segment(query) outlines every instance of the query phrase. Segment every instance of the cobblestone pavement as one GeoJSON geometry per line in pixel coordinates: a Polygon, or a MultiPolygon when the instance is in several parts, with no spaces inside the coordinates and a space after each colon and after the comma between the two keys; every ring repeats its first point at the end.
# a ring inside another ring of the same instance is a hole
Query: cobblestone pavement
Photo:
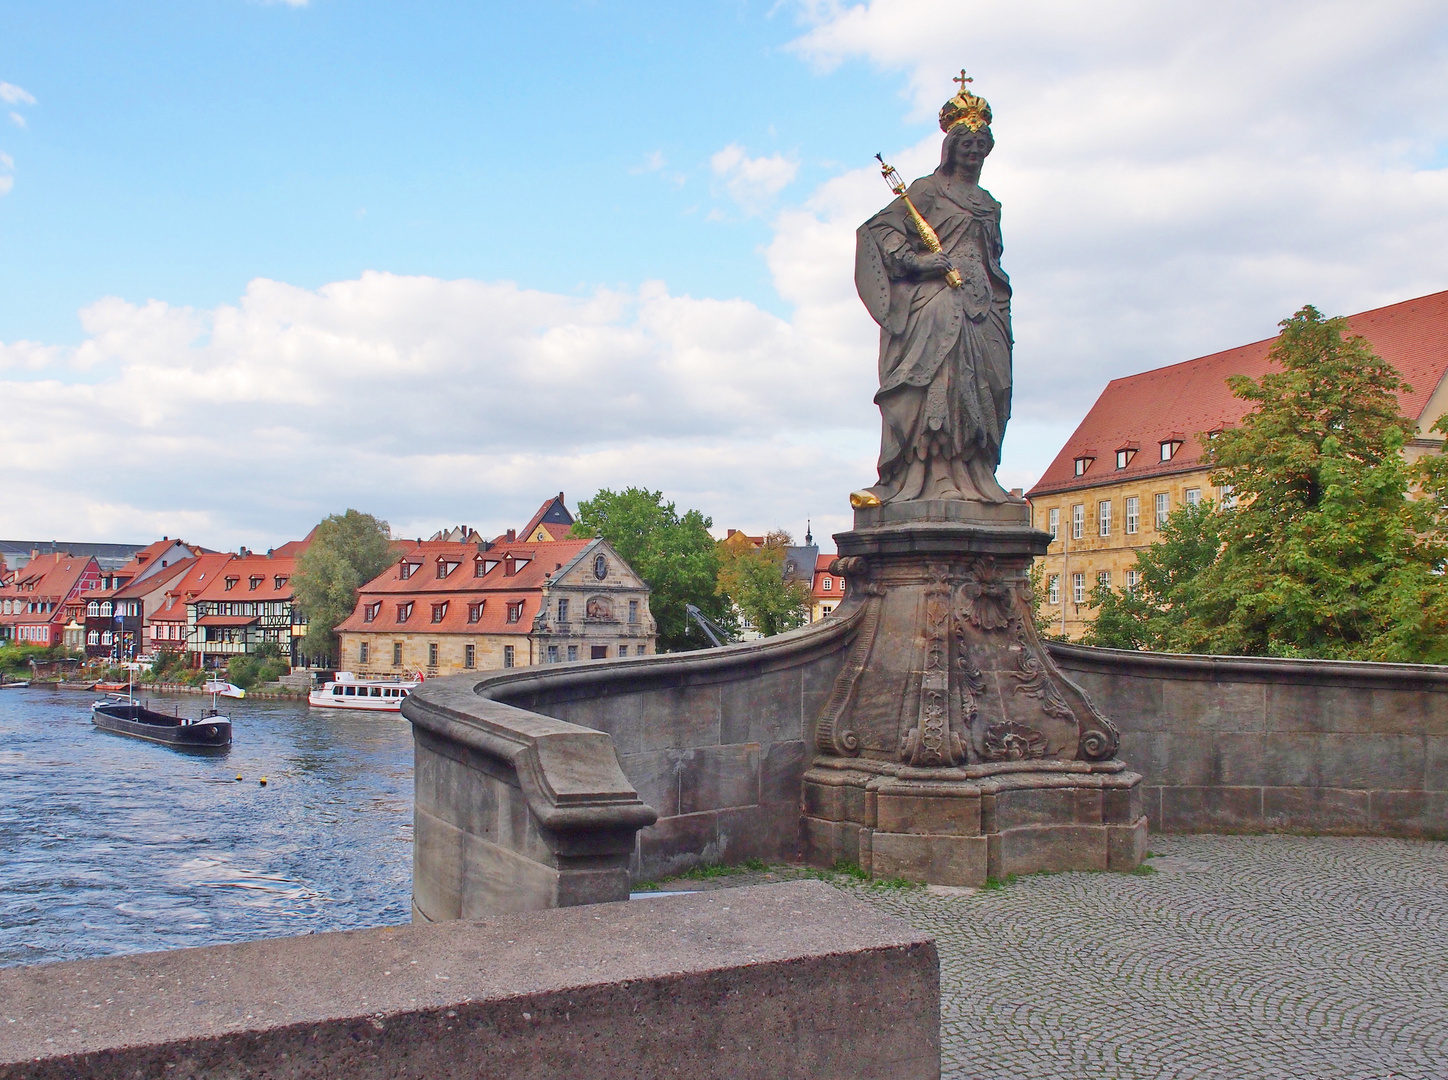
{"type": "MultiPolygon", "coordinates": [[[[999,889],[952,893],[840,883],[877,907],[935,934],[941,961],[943,1076],[954,1078],[1306,1078],[1312,1080],[1448,1077],[1448,843],[1371,838],[1152,836],[1152,875],[1075,873],[1024,877],[999,889]]],[[[676,887],[711,887],[758,882],[762,874],[706,882],[670,883],[676,887]]]]}

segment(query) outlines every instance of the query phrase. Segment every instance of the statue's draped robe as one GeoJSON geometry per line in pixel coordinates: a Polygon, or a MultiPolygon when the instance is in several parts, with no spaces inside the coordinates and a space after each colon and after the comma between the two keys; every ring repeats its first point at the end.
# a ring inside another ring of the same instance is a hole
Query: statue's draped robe
{"type": "Polygon", "coordinates": [[[1010,409],[1012,366],[1009,280],[1001,268],[1000,205],[986,190],[961,183],[947,185],[936,173],[916,181],[909,189],[911,201],[936,231],[944,253],[962,275],[964,286],[953,290],[941,276],[921,277],[911,270],[912,259],[928,255],[903,202],[898,198],[858,229],[856,279],[862,300],[882,327],[879,360],[880,388],[874,399],[881,409],[883,426],[878,485],[870,489],[884,502],[939,497],[942,482],[949,491],[944,497],[1000,501],[1007,496],[993,478],[1010,409]]]}

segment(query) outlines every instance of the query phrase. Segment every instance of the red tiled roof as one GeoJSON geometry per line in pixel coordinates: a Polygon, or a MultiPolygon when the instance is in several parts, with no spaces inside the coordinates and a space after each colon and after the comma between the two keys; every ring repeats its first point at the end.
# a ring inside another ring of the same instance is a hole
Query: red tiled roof
{"type": "MultiPolygon", "coordinates": [[[[559,492],[557,496],[550,497],[544,501],[526,525],[516,535],[523,538],[528,538],[532,536],[535,530],[556,503],[561,505],[564,513],[568,513],[564,500],[564,492],[559,492]]],[[[563,530],[562,523],[551,523],[555,528],[548,530],[551,535],[558,535],[558,530],[563,530]]]]}
{"type": "Polygon", "coordinates": [[[185,617],[187,600],[196,598],[222,576],[224,568],[237,557],[227,553],[208,553],[184,562],[185,574],[172,583],[161,606],[150,616],[150,621],[182,621],[185,617]]]}
{"type": "Polygon", "coordinates": [[[186,559],[156,570],[149,576],[139,581],[133,581],[117,590],[112,594],[114,598],[131,599],[147,596],[168,583],[173,582],[188,570],[193,559],[186,559]]]}
{"type": "Polygon", "coordinates": [[[10,624],[55,622],[64,619],[64,603],[80,590],[89,581],[99,581],[99,565],[92,557],[74,556],[63,552],[34,558],[15,575],[9,584],[0,589],[0,600],[55,603],[55,611],[0,614],[0,621],[10,624]]]}
{"type": "Polygon", "coordinates": [[[194,599],[207,601],[220,600],[275,601],[292,599],[293,594],[292,577],[295,570],[295,558],[257,555],[233,556],[204,586],[194,599]],[[237,579],[231,590],[226,588],[226,581],[231,578],[237,579]],[[260,578],[256,588],[251,588],[249,580],[254,577],[260,578]],[[279,575],[282,580],[280,586],[275,583],[279,575]]]}
{"type": "MultiPolygon", "coordinates": [[[[1203,453],[1201,434],[1238,422],[1250,409],[1251,404],[1232,395],[1225,378],[1238,373],[1257,379],[1269,370],[1268,354],[1274,338],[1111,381],[1027,497],[1036,497],[1131,479],[1189,471],[1200,467],[1203,453]],[[1160,460],[1160,441],[1176,433],[1184,442],[1168,463],[1160,460]],[[1125,469],[1115,469],[1116,450],[1138,443],[1139,449],[1125,469]],[[1075,476],[1075,459],[1094,454],[1095,460],[1083,476],[1075,476]]],[[[1394,365],[1411,389],[1398,395],[1403,415],[1418,420],[1448,368],[1448,290],[1348,317],[1350,331],[1367,339],[1376,353],[1394,365]]]]}
{"type": "Polygon", "coordinates": [[[507,590],[515,591],[541,588],[544,578],[594,541],[588,538],[550,542],[496,544],[487,552],[480,552],[478,545],[437,541],[414,542],[406,547],[398,563],[361,587],[359,595],[382,594],[458,593],[476,591],[507,590]],[[458,567],[442,579],[437,576],[439,559],[457,563],[458,567]],[[485,564],[496,563],[483,578],[475,577],[475,563],[480,557],[485,564]],[[510,554],[514,557],[516,570],[512,576],[505,573],[504,557],[510,554]],[[417,568],[408,579],[401,576],[401,562],[416,564],[417,568]],[[526,565],[516,565],[526,558],[526,565]]]}
{"type": "Polygon", "coordinates": [[[178,539],[164,539],[148,545],[137,552],[129,562],[119,569],[113,572],[115,576],[132,579],[164,552],[175,544],[179,543],[188,548],[194,553],[199,553],[199,549],[192,545],[188,545],[178,539]]]}
{"type": "Polygon", "coordinates": [[[297,558],[306,551],[313,541],[317,527],[315,525],[310,532],[301,540],[287,542],[271,550],[272,558],[297,558]]]}
{"type": "Polygon", "coordinates": [[[812,585],[812,595],[814,599],[842,599],[845,593],[845,580],[842,576],[833,574],[829,570],[830,565],[838,557],[833,554],[820,554],[817,559],[814,577],[812,585]],[[822,589],[823,582],[826,577],[832,578],[832,589],[827,592],[822,589]]]}
{"type": "Polygon", "coordinates": [[[461,592],[445,598],[434,594],[388,594],[385,598],[364,595],[352,614],[334,629],[338,631],[387,633],[400,632],[450,634],[529,634],[541,603],[541,593],[535,592],[492,592],[482,595],[461,592]],[[520,616],[511,623],[507,618],[509,605],[523,604],[520,616]],[[477,623],[468,621],[470,605],[483,603],[477,623]],[[404,622],[398,619],[399,606],[412,603],[410,615],[404,622]],[[447,605],[441,621],[434,621],[433,607],[443,602],[447,605]],[[370,623],[365,618],[365,607],[380,603],[380,607],[370,623]]]}

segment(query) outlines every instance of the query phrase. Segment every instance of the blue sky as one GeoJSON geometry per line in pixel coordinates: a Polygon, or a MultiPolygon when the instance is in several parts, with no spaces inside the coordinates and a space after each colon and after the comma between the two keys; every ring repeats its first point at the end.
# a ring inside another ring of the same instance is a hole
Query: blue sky
{"type": "Polygon", "coordinates": [[[102,295],[204,307],[235,299],[257,275],[312,288],[380,267],[396,273],[513,280],[527,287],[568,292],[659,278],[692,295],[741,296],[777,311],[784,310],[756,250],[769,239],[765,220],[743,214],[711,184],[710,156],[732,141],[756,156],[781,153],[800,163],[793,187],[805,189],[890,142],[913,141],[929,131],[929,121],[902,124],[901,78],[860,61],[817,75],[784,47],[802,31],[795,12],[762,2],[678,3],[383,4],[321,0],[306,6],[189,0],[170,4],[6,4],[0,76],[38,98],[24,113],[28,130],[6,129],[0,142],[15,159],[15,188],[0,205],[0,246],[26,256],[0,262],[0,338],[79,342],[78,309],[102,295]]]}
{"type": "Polygon", "coordinates": [[[548,494],[645,485],[712,516],[718,528],[836,531],[849,525],[848,492],[874,479],[876,330],[852,290],[853,229],[888,199],[871,156],[881,150],[910,177],[934,167],[941,137],[933,118],[963,64],[994,108],[996,144],[982,181],[1004,205],[1005,264],[1014,284],[1015,406],[999,475],[1007,486],[1030,487],[1109,379],[1266,337],[1303,302],[1343,315],[1448,287],[1448,11],[1439,0],[1293,0],[1166,5],[1150,0],[955,3],[939,0],[391,5],[351,1],[62,4],[0,0],[0,459],[6,471],[0,537],[144,541],[164,533],[216,547],[272,547],[349,505],[381,515],[408,537],[464,522],[491,533],[522,522],[548,494]]]}

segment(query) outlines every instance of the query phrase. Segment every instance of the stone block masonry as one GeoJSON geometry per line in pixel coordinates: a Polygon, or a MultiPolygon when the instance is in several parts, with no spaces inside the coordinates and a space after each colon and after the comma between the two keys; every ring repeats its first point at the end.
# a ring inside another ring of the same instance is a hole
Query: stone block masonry
{"type": "Polygon", "coordinates": [[[0,1080],[147,1077],[382,1080],[397,1077],[533,1080],[678,1077],[737,1079],[741,1077],[923,1079],[940,1077],[939,961],[931,938],[818,882],[796,882],[715,893],[509,915],[485,920],[298,937],[0,971],[0,1080]]]}
{"type": "Polygon", "coordinates": [[[1448,667],[1419,665],[1134,653],[1052,643],[1051,655],[1114,719],[1121,732],[1122,755],[1143,775],[1144,805],[1153,830],[1168,832],[1237,832],[1282,831],[1448,838],[1448,667]]]}
{"type": "Polygon", "coordinates": [[[724,649],[624,660],[605,665],[547,666],[488,678],[441,680],[424,684],[403,709],[415,726],[435,694],[449,694],[459,733],[489,709],[508,709],[508,725],[530,715],[607,733],[626,781],[659,818],[639,830],[629,866],[635,879],[653,879],[708,862],[791,861],[799,856],[801,837],[801,783],[812,756],[813,726],[829,694],[859,620],[835,617],[798,631],[724,649]]]}

